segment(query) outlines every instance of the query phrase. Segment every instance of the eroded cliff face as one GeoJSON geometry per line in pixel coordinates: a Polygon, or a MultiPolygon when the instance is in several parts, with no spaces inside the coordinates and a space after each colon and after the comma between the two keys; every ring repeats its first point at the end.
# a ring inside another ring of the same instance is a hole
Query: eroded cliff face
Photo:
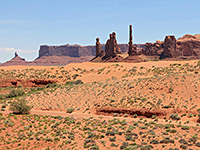
{"type": "MultiPolygon", "coordinates": [[[[89,46],[71,45],[53,46],[41,45],[43,46],[40,46],[39,54],[39,58],[43,56],[65,56],[74,57],[91,56],[95,56],[96,54],[96,46],[89,46]]],[[[128,44],[119,44],[119,48],[121,49],[122,53],[124,53],[128,52],[128,44]]],[[[135,46],[139,49],[141,49],[145,47],[145,45],[143,44],[135,44],[135,46]]],[[[105,44],[101,44],[102,49],[105,50],[105,44]]]]}
{"type": "Polygon", "coordinates": [[[177,44],[177,50],[178,54],[176,55],[181,56],[200,56],[200,35],[197,35],[199,34],[193,36],[188,34],[187,34],[181,38],[178,39],[177,44]]]}
{"type": "Polygon", "coordinates": [[[190,59],[195,58],[200,58],[200,35],[192,35],[187,34],[181,38],[178,39],[178,40],[174,37],[176,36],[166,36],[164,42],[158,41],[155,43],[146,43],[145,48],[142,53],[145,55],[150,56],[160,56],[160,59],[170,58],[174,58],[178,59],[181,58],[190,59]]]}
{"type": "Polygon", "coordinates": [[[39,53],[39,57],[46,56],[68,56],[73,57],[90,56],[94,56],[95,54],[95,47],[93,46],[88,46],[72,45],[68,45],[56,46],[52,46],[42,45],[40,48],[39,53]]]}

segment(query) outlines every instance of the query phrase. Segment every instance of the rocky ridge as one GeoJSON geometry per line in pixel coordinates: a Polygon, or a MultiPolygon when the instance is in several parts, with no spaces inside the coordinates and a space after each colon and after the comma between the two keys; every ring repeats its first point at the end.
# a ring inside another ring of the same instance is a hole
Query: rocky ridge
{"type": "Polygon", "coordinates": [[[176,40],[175,36],[166,36],[164,41],[156,41],[155,43],[137,44],[132,44],[132,29],[130,26],[130,38],[128,44],[117,44],[116,35],[115,33],[112,33],[106,44],[100,44],[99,38],[97,38],[96,46],[91,46],[69,45],[53,46],[41,45],[39,52],[39,57],[33,61],[29,62],[19,56],[15,52],[15,57],[8,61],[4,63],[0,64],[0,66],[21,65],[44,65],[48,66],[55,65],[65,65],[71,63],[77,63],[86,62],[91,60],[94,62],[139,62],[153,60],[168,59],[172,60],[189,59],[200,59],[200,34],[192,35],[187,34],[180,38],[176,40]]]}
{"type": "MultiPolygon", "coordinates": [[[[200,35],[191,35],[187,34],[181,38],[177,40],[174,35],[172,35],[166,36],[164,41],[157,41],[154,43],[146,43],[144,48],[138,49],[134,44],[133,46],[132,33],[132,25],[130,25],[128,49],[128,56],[124,57],[125,55],[121,56],[121,51],[118,47],[117,42],[115,35],[115,33],[110,34],[110,39],[107,40],[105,52],[99,49],[101,48],[96,45],[96,55],[97,56],[90,61],[97,62],[114,62],[118,61],[125,62],[139,62],[152,60],[167,59],[199,59],[200,57],[200,35]],[[97,51],[101,51],[101,54],[97,52],[97,51]]],[[[99,38],[97,38],[98,40],[99,42],[99,38]]],[[[98,44],[100,43],[95,43],[98,44]]]]}

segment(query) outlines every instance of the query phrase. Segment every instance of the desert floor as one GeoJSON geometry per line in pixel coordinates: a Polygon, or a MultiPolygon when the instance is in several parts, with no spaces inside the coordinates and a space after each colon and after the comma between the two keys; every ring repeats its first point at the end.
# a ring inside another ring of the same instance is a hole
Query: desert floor
{"type": "Polygon", "coordinates": [[[200,118],[200,61],[196,60],[190,61],[157,61],[138,63],[75,63],[64,66],[16,66],[0,67],[0,105],[1,109],[0,113],[0,149],[90,149],[94,150],[99,149],[108,149],[112,150],[123,149],[129,150],[136,149],[164,149],[168,150],[189,149],[200,149],[200,128],[199,124],[200,118]],[[29,105],[33,107],[29,114],[21,115],[12,114],[9,108],[11,103],[21,99],[25,99],[29,105]],[[48,84],[44,81],[53,81],[54,83],[48,84]],[[12,86],[11,82],[16,82],[17,86],[12,86]]]}

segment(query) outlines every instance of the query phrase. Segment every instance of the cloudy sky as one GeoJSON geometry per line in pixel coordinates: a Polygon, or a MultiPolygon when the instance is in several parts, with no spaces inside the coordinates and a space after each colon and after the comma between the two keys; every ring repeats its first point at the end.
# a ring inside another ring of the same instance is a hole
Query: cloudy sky
{"type": "Polygon", "coordinates": [[[100,37],[100,42],[105,43],[109,33],[115,31],[117,34],[118,43],[128,43],[128,25],[132,23],[134,30],[134,42],[137,43],[153,42],[157,40],[163,40],[166,35],[175,35],[177,38],[187,33],[190,34],[196,34],[200,33],[200,8],[199,10],[200,0],[0,0],[0,62],[6,61],[13,57],[15,51],[18,51],[19,55],[26,58],[28,60],[34,60],[38,55],[39,46],[44,44],[53,45],[74,44],[87,45],[95,45],[95,37],[100,37]]]}

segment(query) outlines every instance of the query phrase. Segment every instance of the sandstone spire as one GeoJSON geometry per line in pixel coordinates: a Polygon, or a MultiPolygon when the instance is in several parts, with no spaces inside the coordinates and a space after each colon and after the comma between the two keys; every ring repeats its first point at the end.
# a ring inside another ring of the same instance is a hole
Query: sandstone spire
{"type": "Polygon", "coordinates": [[[131,56],[133,56],[137,54],[136,49],[137,48],[133,45],[132,32],[132,25],[130,25],[129,36],[129,43],[128,43],[129,45],[129,49],[128,54],[131,56]]]}
{"type": "Polygon", "coordinates": [[[96,38],[96,57],[100,56],[101,52],[101,45],[99,41],[99,38],[96,38]]]}
{"type": "Polygon", "coordinates": [[[176,45],[176,40],[175,36],[166,36],[165,39],[164,43],[164,47],[163,56],[166,57],[171,58],[175,58],[176,56],[176,47],[177,43],[176,45]]]}
{"type": "Polygon", "coordinates": [[[121,53],[121,48],[120,50],[118,43],[117,45],[116,34],[114,31],[111,35],[110,33],[110,39],[107,40],[105,47],[106,57],[112,57],[116,56],[116,55],[121,53]]]}
{"type": "Polygon", "coordinates": [[[17,51],[16,53],[15,51],[15,57],[19,56],[18,55],[17,51]]]}

